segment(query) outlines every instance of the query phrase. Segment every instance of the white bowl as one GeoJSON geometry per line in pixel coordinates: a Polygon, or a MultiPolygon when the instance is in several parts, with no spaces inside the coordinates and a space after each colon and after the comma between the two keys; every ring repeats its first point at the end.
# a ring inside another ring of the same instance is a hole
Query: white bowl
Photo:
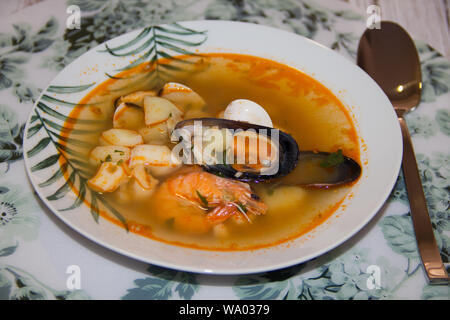
{"type": "MultiPolygon", "coordinates": [[[[363,166],[363,175],[339,209],[324,223],[305,235],[280,245],[257,250],[239,251],[217,251],[193,249],[167,244],[132,233],[100,217],[98,221],[94,219],[88,206],[82,203],[69,210],[60,210],[71,206],[77,199],[77,195],[64,186],[66,182],[64,178],[55,179],[54,183],[42,184],[60,171],[59,162],[54,162],[58,154],[58,149],[48,137],[48,123],[42,122],[43,117],[62,124],[44,105],[67,117],[73,105],[61,101],[77,103],[94,87],[88,84],[99,84],[109,78],[106,74],[115,74],[118,67],[129,65],[129,57],[117,57],[105,51],[106,45],[102,44],[84,54],[60,72],[38,99],[27,122],[24,141],[24,149],[26,168],[33,185],[39,195],[49,208],[64,222],[88,238],[110,249],[136,259],[157,265],[191,272],[222,274],[241,274],[268,271],[304,262],[328,251],[342,243],[359,231],[375,215],[387,198],[396,181],[402,159],[402,139],[396,115],[389,100],[373,80],[361,69],[335,52],[310,40],[292,33],[264,26],[244,23],[220,21],[190,21],[161,27],[182,31],[172,36],[198,45],[194,48],[200,52],[227,52],[249,54],[274,60],[298,69],[311,76],[331,90],[349,110],[353,116],[361,142],[361,154],[363,166]]],[[[131,41],[130,48],[137,48],[148,39],[154,29],[143,29],[128,33],[107,42],[108,48],[114,48],[131,41]]],[[[177,42],[177,46],[188,50],[192,49],[188,43],[177,42]]]]}

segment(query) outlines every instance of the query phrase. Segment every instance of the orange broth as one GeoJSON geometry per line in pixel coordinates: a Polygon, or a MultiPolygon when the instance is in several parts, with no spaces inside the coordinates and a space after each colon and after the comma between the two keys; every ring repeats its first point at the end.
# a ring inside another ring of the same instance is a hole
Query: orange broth
{"type": "MultiPolygon", "coordinates": [[[[186,66],[184,72],[176,72],[162,82],[178,82],[190,87],[206,101],[206,105],[201,111],[204,117],[216,117],[234,99],[249,99],[261,105],[269,114],[276,128],[292,135],[301,150],[314,150],[332,152],[342,149],[344,154],[360,162],[359,139],[350,113],[334,94],[319,82],[298,70],[271,60],[242,54],[210,53],[195,57],[181,56],[177,58],[196,62],[186,66]]],[[[106,194],[104,198],[126,218],[129,231],[153,239],[176,245],[209,250],[248,250],[276,245],[298,237],[310,231],[326,221],[340,206],[351,190],[352,185],[326,189],[301,188],[295,185],[295,175],[303,173],[295,172],[290,176],[262,184],[251,184],[254,191],[269,207],[268,213],[253,219],[252,223],[240,224],[226,220],[226,236],[218,236],[212,231],[199,234],[177,230],[160,219],[165,215],[170,219],[170,206],[159,203],[153,196],[142,201],[127,203],[120,201],[115,193],[106,194]]],[[[117,98],[133,91],[154,89],[154,78],[148,76],[153,67],[145,63],[133,69],[125,71],[100,84],[85,96],[73,110],[69,117],[81,119],[107,119],[106,124],[97,128],[92,134],[81,137],[70,131],[64,135],[80,140],[84,139],[97,145],[101,132],[112,127],[112,116],[114,112],[114,103],[117,98]]],[[[102,217],[122,227],[122,223],[107,211],[99,210],[102,217]]],[[[78,124],[65,123],[66,127],[79,128],[78,124]]],[[[160,64],[178,63],[172,61],[160,60],[160,64]]],[[[94,175],[96,168],[85,168],[94,175]]],[[[89,151],[79,149],[88,157],[89,151]]]]}

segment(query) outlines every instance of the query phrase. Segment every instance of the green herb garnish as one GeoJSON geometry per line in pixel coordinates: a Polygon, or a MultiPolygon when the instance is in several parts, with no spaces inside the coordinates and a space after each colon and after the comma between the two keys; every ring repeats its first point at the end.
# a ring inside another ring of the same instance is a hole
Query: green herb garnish
{"type": "Polygon", "coordinates": [[[125,154],[124,151],[118,150],[114,150],[114,152],[121,154],[119,155],[124,155],[125,154]]]}
{"type": "Polygon", "coordinates": [[[104,161],[107,162],[112,162],[112,159],[111,155],[107,155],[104,161]]]}
{"type": "Polygon", "coordinates": [[[206,198],[197,190],[196,191],[196,192],[203,205],[207,210],[208,207],[208,202],[206,198]]]}
{"type": "Polygon", "coordinates": [[[117,165],[120,165],[118,166],[122,165],[123,161],[123,159],[121,159],[117,162],[117,165]]]}
{"type": "Polygon", "coordinates": [[[238,202],[236,202],[236,204],[239,210],[244,214],[248,213],[247,212],[247,208],[242,203],[238,202]]]}
{"type": "Polygon", "coordinates": [[[336,166],[344,162],[344,160],[345,160],[341,149],[340,149],[336,152],[330,153],[320,164],[321,167],[328,168],[336,166]]]}
{"type": "Polygon", "coordinates": [[[172,217],[172,218],[167,219],[165,222],[165,226],[170,229],[172,229],[174,225],[175,220],[176,219],[172,217]]]}

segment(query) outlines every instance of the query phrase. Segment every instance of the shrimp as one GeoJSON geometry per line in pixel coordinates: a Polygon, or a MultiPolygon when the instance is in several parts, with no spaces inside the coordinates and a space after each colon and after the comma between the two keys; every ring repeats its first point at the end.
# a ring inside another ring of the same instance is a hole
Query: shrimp
{"type": "Polygon", "coordinates": [[[170,193],[167,182],[165,182],[159,186],[153,196],[154,206],[151,211],[153,216],[161,223],[174,230],[187,234],[204,234],[210,231],[212,226],[205,218],[205,211],[202,209],[183,199],[178,198],[170,193]]]}
{"type": "Polygon", "coordinates": [[[207,232],[214,226],[223,222],[232,217],[236,219],[242,219],[243,216],[248,223],[252,221],[250,215],[261,215],[266,213],[267,207],[257,195],[253,193],[249,185],[245,183],[224,178],[205,172],[198,168],[189,168],[170,178],[165,182],[161,186],[156,195],[160,194],[157,202],[166,206],[178,206],[175,208],[167,208],[163,209],[167,214],[171,213],[174,223],[182,229],[207,232]],[[195,226],[189,225],[194,222],[195,226]],[[176,202],[171,204],[167,202],[176,202]],[[183,224],[179,223],[183,220],[183,224]]]}
{"type": "Polygon", "coordinates": [[[199,170],[195,169],[167,180],[169,192],[174,195],[189,201],[194,204],[208,211],[207,218],[210,222],[222,222],[235,214],[241,214],[245,216],[249,213],[256,215],[260,215],[266,213],[267,207],[260,199],[257,195],[253,193],[249,185],[245,183],[224,178],[199,170]]]}

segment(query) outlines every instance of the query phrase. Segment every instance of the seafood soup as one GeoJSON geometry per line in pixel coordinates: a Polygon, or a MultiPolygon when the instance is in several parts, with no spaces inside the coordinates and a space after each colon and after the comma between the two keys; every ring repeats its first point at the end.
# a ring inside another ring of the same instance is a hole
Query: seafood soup
{"type": "Polygon", "coordinates": [[[300,236],[326,221],[342,204],[361,174],[359,141],[352,116],[335,95],[320,83],[296,69],[271,60],[242,54],[212,53],[199,56],[182,56],[152,64],[146,63],[121,73],[100,84],[86,96],[72,112],[71,117],[79,120],[75,123],[66,123],[72,129],[64,133],[65,140],[72,139],[89,144],[89,149],[79,147],[89,161],[90,166],[81,168],[88,182],[89,192],[95,192],[107,200],[124,221],[119,221],[116,215],[101,211],[100,216],[119,225],[126,225],[130,232],[168,243],[194,248],[216,250],[248,250],[276,245],[300,236]],[[215,157],[208,163],[198,155],[205,150],[196,148],[195,139],[176,137],[177,129],[192,132],[194,120],[203,125],[203,131],[200,135],[200,147],[215,145],[213,156],[224,155],[219,162],[215,157]],[[188,143],[189,156],[181,159],[174,150],[181,142],[188,143]],[[78,135],[78,131],[93,120],[99,123],[90,134],[78,135]],[[243,148],[235,147],[243,134],[243,148]],[[278,164],[275,171],[265,172],[274,163],[278,164]],[[211,138],[211,132],[227,139],[211,138]],[[257,152],[263,149],[267,150],[264,156],[257,152]],[[223,163],[224,159],[231,159],[231,163],[223,163]],[[236,161],[242,155],[243,162],[236,161]],[[254,162],[249,160],[255,154],[254,162]]]}

